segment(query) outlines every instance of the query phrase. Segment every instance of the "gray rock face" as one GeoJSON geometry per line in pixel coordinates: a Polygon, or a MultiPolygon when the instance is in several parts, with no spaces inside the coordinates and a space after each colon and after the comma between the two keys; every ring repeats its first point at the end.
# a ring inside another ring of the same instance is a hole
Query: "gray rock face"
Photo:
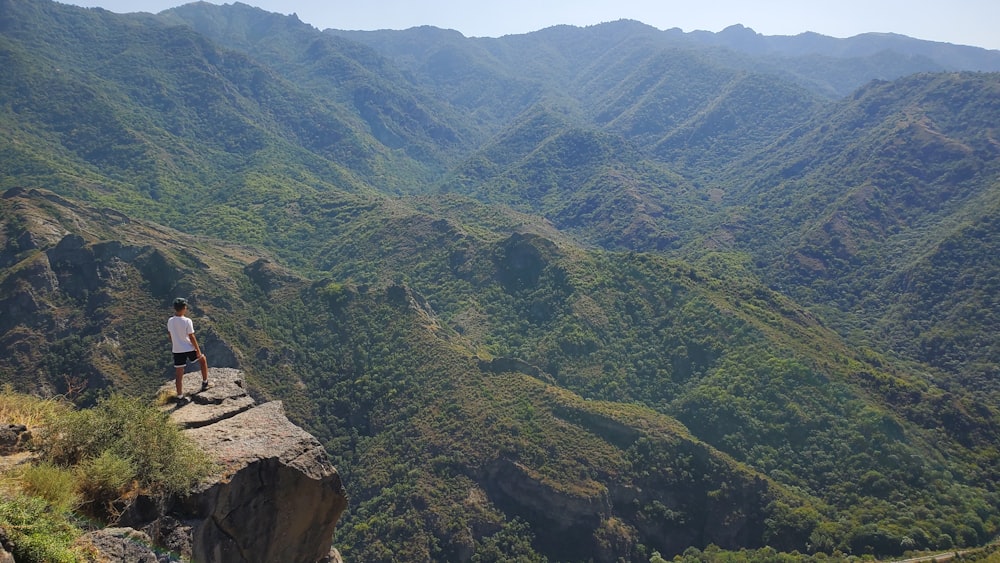
{"type": "Polygon", "coordinates": [[[31,438],[31,434],[25,425],[8,424],[0,425],[0,455],[10,455],[20,450],[31,438]]]}
{"type": "Polygon", "coordinates": [[[107,528],[86,534],[80,542],[89,544],[101,554],[101,561],[106,561],[110,563],[159,563],[159,559],[153,550],[150,537],[146,534],[130,528],[107,528]]]}
{"type": "Polygon", "coordinates": [[[486,467],[486,481],[492,496],[517,505],[522,512],[534,514],[536,518],[545,520],[548,525],[562,534],[579,534],[586,536],[611,514],[611,505],[605,490],[591,494],[560,491],[546,484],[521,464],[502,459],[497,460],[486,467]]]}
{"type": "Polygon", "coordinates": [[[270,402],[219,423],[187,431],[192,438],[213,455],[222,466],[224,478],[198,493],[197,513],[206,515],[203,524],[193,529],[193,559],[200,561],[318,561],[328,555],[336,523],[347,502],[339,476],[329,462],[323,449],[313,436],[288,422],[279,402],[270,402]]]}
{"type": "MultiPolygon", "coordinates": [[[[335,526],[347,503],[347,497],[338,474],[320,443],[311,435],[289,421],[279,401],[256,405],[244,390],[241,372],[235,369],[211,368],[209,373],[213,387],[200,393],[200,373],[186,374],[184,382],[185,394],[192,393],[190,403],[171,407],[171,417],[217,463],[218,471],[184,497],[170,500],[163,508],[138,503],[123,515],[120,524],[138,527],[150,534],[158,545],[166,545],[197,562],[317,562],[329,558],[335,526]]],[[[165,393],[174,386],[172,382],[164,386],[165,393]]]]}
{"type": "Polygon", "coordinates": [[[0,563],[16,563],[14,558],[11,552],[14,548],[5,530],[0,526],[0,563]]]}

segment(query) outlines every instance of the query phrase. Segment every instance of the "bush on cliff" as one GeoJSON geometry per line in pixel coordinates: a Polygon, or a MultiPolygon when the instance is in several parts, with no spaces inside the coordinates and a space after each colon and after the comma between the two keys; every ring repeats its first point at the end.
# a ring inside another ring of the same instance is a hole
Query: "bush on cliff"
{"type": "Polygon", "coordinates": [[[179,428],[170,423],[166,415],[139,399],[115,394],[101,401],[94,408],[68,412],[65,416],[57,417],[43,435],[42,446],[46,458],[58,464],[79,466],[84,474],[88,468],[92,470],[91,485],[102,482],[121,485],[131,482],[143,490],[154,493],[179,493],[186,490],[209,471],[210,466],[204,453],[184,437],[179,428]]]}
{"type": "Polygon", "coordinates": [[[81,532],[72,522],[79,520],[72,513],[81,512],[101,518],[111,516],[129,496],[141,491],[155,495],[184,492],[211,469],[207,456],[169,421],[166,415],[140,399],[113,395],[101,401],[92,409],[75,410],[65,401],[41,399],[7,391],[0,392],[0,419],[6,423],[22,424],[36,431],[30,445],[42,456],[36,462],[11,469],[0,469],[0,527],[12,542],[17,561],[69,561],[88,560],[86,549],[74,543],[81,532]]]}
{"type": "Polygon", "coordinates": [[[13,545],[12,554],[17,562],[51,562],[58,563],[85,560],[83,550],[73,543],[82,532],[73,525],[65,513],[55,512],[50,504],[42,497],[4,491],[0,498],[0,525],[13,545]]]}

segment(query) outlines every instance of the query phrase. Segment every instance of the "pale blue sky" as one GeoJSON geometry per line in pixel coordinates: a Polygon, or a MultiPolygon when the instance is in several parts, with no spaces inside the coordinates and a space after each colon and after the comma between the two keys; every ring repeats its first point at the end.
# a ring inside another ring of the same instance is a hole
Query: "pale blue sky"
{"type": "MultiPolygon", "coordinates": [[[[737,22],[766,35],[793,35],[807,31],[838,37],[847,37],[867,32],[893,32],[921,39],[1000,49],[1000,0],[574,0],[506,0],[502,1],[446,0],[244,0],[245,4],[284,14],[296,13],[301,20],[321,29],[403,29],[420,25],[428,25],[457,30],[468,36],[495,36],[528,32],[559,24],[583,26],[626,18],[638,20],[661,29],[678,27],[686,31],[699,30],[718,31],[737,22]]],[[[182,0],[62,0],[68,3],[84,6],[99,6],[115,12],[155,12],[186,3],[182,0]]]]}

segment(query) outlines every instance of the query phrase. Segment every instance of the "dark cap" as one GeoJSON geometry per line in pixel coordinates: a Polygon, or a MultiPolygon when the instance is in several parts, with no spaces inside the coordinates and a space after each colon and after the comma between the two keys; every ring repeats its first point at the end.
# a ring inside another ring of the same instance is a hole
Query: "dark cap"
{"type": "Polygon", "coordinates": [[[188,305],[188,303],[186,299],[181,297],[179,297],[174,300],[173,305],[176,311],[188,305]]]}

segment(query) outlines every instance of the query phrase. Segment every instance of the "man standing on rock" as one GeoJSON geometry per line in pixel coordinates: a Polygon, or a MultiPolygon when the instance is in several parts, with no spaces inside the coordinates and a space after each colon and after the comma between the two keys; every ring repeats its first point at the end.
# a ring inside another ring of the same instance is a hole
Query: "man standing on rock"
{"type": "Polygon", "coordinates": [[[206,356],[202,354],[194,333],[193,321],[185,315],[187,308],[187,300],[183,298],[176,298],[173,303],[175,314],[168,320],[167,327],[170,335],[174,360],[176,393],[178,402],[183,403],[187,400],[183,394],[183,377],[187,364],[195,361],[199,362],[202,376],[202,391],[208,388],[208,366],[206,356]]]}

